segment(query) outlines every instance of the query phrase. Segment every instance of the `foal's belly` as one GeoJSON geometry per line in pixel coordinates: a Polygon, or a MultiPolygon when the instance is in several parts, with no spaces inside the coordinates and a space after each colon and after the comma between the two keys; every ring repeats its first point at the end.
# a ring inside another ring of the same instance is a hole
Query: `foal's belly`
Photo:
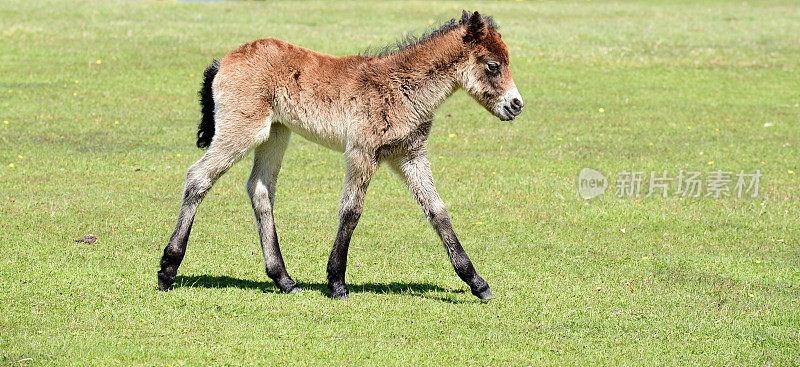
{"type": "Polygon", "coordinates": [[[299,135],[313,142],[343,153],[346,147],[348,125],[351,117],[346,108],[340,105],[337,99],[330,98],[326,102],[310,93],[287,87],[279,89],[275,96],[273,106],[274,120],[283,124],[299,135]]]}
{"type": "Polygon", "coordinates": [[[287,118],[285,116],[277,121],[288,127],[295,133],[312,142],[319,144],[335,151],[344,152],[346,145],[346,129],[345,122],[340,120],[330,119],[311,120],[296,118],[287,118]]]}

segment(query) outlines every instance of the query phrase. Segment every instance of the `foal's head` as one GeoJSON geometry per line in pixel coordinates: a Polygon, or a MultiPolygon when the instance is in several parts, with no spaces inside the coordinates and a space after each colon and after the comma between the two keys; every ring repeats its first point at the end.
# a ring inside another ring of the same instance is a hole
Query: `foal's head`
{"type": "Polygon", "coordinates": [[[467,60],[461,67],[458,83],[463,89],[490,112],[504,121],[512,120],[522,112],[523,105],[522,98],[517,89],[511,75],[509,63],[509,54],[506,46],[491,19],[483,17],[477,12],[471,13],[464,11],[459,24],[463,26],[465,30],[463,40],[467,48],[467,60]]]}

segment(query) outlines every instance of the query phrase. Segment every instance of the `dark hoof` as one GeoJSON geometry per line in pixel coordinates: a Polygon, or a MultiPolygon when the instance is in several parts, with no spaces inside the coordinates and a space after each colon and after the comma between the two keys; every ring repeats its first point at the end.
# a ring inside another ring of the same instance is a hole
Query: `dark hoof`
{"type": "Polygon", "coordinates": [[[328,288],[331,292],[330,297],[334,299],[341,300],[345,300],[349,298],[349,292],[346,286],[343,281],[335,281],[331,282],[329,278],[328,288]]]}
{"type": "Polygon", "coordinates": [[[158,272],[158,286],[159,290],[164,291],[168,291],[176,280],[175,276],[169,276],[162,273],[163,272],[158,272]]]}
{"type": "Polygon", "coordinates": [[[297,286],[297,283],[290,278],[287,277],[280,280],[274,281],[279,290],[283,293],[288,293],[286,294],[300,292],[300,290],[297,286]]]}
{"type": "Polygon", "coordinates": [[[486,288],[486,289],[480,292],[472,292],[475,296],[482,300],[488,300],[493,299],[495,298],[489,288],[486,288]]]}
{"type": "Polygon", "coordinates": [[[345,300],[349,298],[349,291],[344,287],[340,287],[342,288],[337,287],[337,289],[333,289],[332,288],[330,297],[337,300],[345,300]]]}

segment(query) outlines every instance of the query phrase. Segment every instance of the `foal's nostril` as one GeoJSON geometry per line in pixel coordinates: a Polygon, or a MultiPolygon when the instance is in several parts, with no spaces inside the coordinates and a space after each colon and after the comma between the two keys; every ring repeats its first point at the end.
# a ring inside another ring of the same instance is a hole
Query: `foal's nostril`
{"type": "Polygon", "coordinates": [[[521,100],[517,98],[514,98],[511,102],[512,107],[517,110],[521,110],[523,106],[523,104],[521,100]]]}

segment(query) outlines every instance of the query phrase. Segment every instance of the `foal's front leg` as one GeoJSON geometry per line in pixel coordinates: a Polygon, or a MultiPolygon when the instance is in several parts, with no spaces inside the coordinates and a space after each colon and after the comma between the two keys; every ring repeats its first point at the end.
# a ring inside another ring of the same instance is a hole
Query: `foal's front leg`
{"type": "Polygon", "coordinates": [[[410,190],[421,205],[428,219],[438,234],[443,243],[458,276],[469,285],[473,294],[481,299],[490,299],[494,298],[486,281],[478,275],[471,261],[459,241],[452,227],[451,220],[444,204],[435,188],[429,162],[424,153],[413,153],[412,155],[398,159],[392,162],[392,166],[405,180],[410,190]]]}
{"type": "Polygon", "coordinates": [[[346,177],[339,211],[340,223],[327,266],[328,280],[331,297],[337,299],[347,299],[349,293],[344,281],[348,250],[351,237],[363,210],[364,199],[367,187],[377,167],[377,162],[370,156],[354,150],[349,150],[346,154],[346,177]]]}

